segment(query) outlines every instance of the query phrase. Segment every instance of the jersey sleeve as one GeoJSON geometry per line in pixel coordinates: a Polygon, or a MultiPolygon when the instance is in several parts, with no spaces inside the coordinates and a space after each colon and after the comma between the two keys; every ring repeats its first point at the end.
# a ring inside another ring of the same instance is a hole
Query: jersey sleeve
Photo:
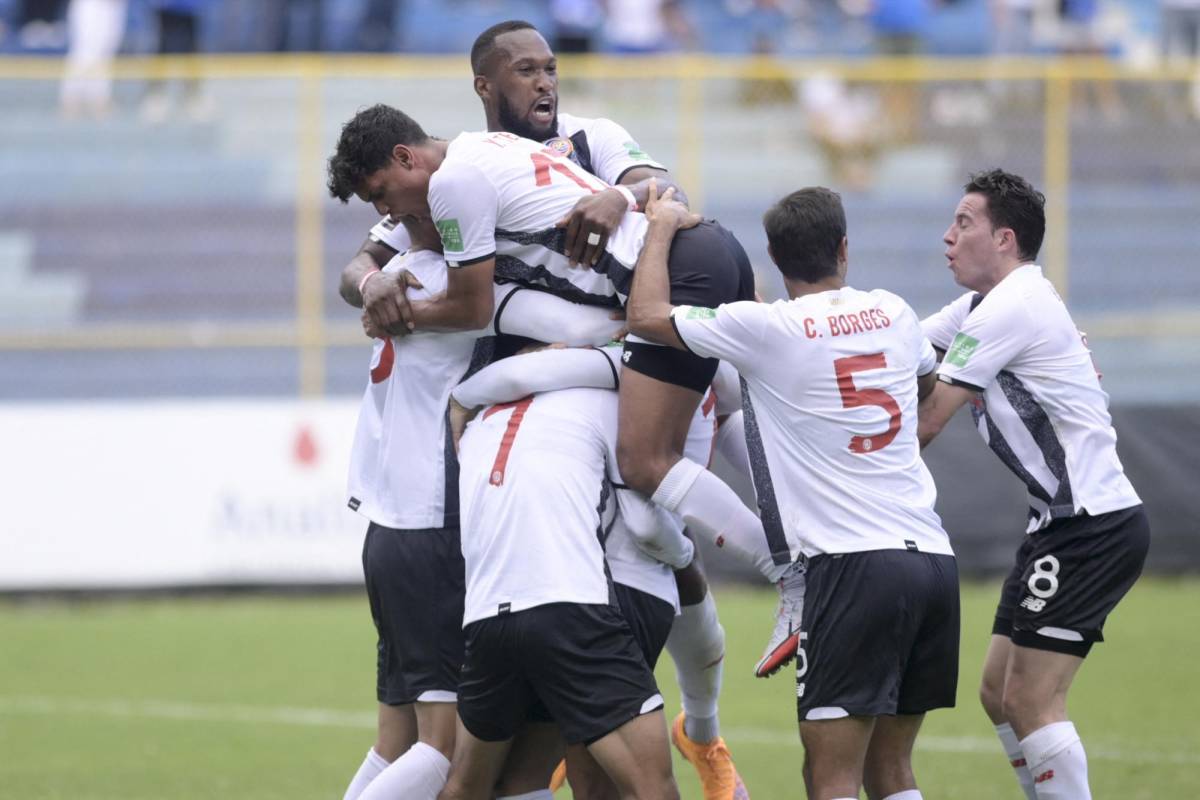
{"type": "Polygon", "coordinates": [[[383,244],[399,253],[407,251],[411,246],[411,238],[405,226],[389,217],[385,216],[381,221],[371,228],[368,238],[372,241],[383,244]]]}
{"type": "Polygon", "coordinates": [[[671,320],[676,332],[688,350],[698,355],[727,360],[741,372],[752,371],[753,367],[763,356],[764,333],[770,305],[751,301],[741,301],[722,305],[716,309],[694,306],[677,306],[672,311],[671,320]]]}
{"type": "Polygon", "coordinates": [[[605,344],[619,334],[624,325],[623,320],[613,320],[611,309],[574,303],[547,292],[529,289],[514,284],[496,285],[493,324],[495,333],[521,336],[539,341],[561,343],[573,347],[605,344]]]}
{"type": "Polygon", "coordinates": [[[926,337],[935,348],[943,351],[947,350],[970,310],[970,304],[973,297],[973,293],[967,293],[921,321],[921,327],[926,337]]]}
{"type": "Polygon", "coordinates": [[[433,175],[430,181],[428,198],[432,217],[440,236],[447,265],[452,268],[466,266],[493,257],[496,251],[495,232],[499,201],[498,191],[482,170],[472,164],[460,161],[445,162],[433,175]]]}
{"type": "Polygon", "coordinates": [[[585,348],[561,348],[544,350],[514,356],[498,361],[479,371],[451,391],[454,399],[466,408],[510,402],[534,393],[570,388],[616,389],[618,385],[618,372],[610,355],[601,349],[585,348]]]}
{"type": "Polygon", "coordinates": [[[1035,330],[1035,325],[1026,305],[1012,297],[988,297],[969,313],[947,348],[939,372],[939,380],[979,391],[986,389],[1003,369],[1028,346],[1035,330]]]}
{"type": "Polygon", "coordinates": [[[666,167],[652,159],[623,127],[611,120],[601,118],[595,120],[588,136],[592,165],[597,177],[612,185],[616,185],[625,173],[636,167],[648,167],[666,171],[666,167]]]}

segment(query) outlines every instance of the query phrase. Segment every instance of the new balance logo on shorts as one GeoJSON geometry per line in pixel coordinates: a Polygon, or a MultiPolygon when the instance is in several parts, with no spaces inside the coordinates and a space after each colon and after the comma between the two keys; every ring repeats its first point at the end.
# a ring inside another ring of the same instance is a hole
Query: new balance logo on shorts
{"type": "Polygon", "coordinates": [[[1037,598],[1030,596],[1026,596],[1020,605],[1025,608],[1034,613],[1038,613],[1044,609],[1046,605],[1046,600],[1037,598]]]}

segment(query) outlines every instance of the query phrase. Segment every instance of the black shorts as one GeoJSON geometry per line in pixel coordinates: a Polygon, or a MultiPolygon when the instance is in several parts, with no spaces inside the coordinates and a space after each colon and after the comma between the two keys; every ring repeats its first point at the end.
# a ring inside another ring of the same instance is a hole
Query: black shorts
{"type": "Polygon", "coordinates": [[[921,714],[936,708],[955,706],[960,626],[958,575],[954,556],[891,549],[852,553],[814,556],[808,562],[797,667],[797,704],[799,720],[833,719],[851,715],[869,716],[921,714]]]}
{"type": "MultiPolygon", "coordinates": [[[[730,232],[715,221],[705,220],[695,227],[679,231],[672,243],[669,255],[670,301],[673,305],[689,305],[714,308],[724,303],[754,299],[754,272],[744,249],[730,232]]],[[[653,344],[632,337],[626,339],[624,359],[626,367],[656,379],[703,393],[711,383],[717,367],[717,359],[705,358],[690,352],[653,344]]]]}
{"type": "Polygon", "coordinates": [[[510,740],[527,719],[543,720],[542,714],[530,713],[543,708],[559,726],[567,744],[590,744],[642,714],[661,708],[663,703],[653,676],[620,612],[614,606],[556,603],[475,621],[465,627],[466,651],[458,697],[458,715],[466,728],[474,737],[491,742],[510,740]]]}
{"type": "Polygon", "coordinates": [[[380,703],[398,705],[416,702],[454,702],[464,653],[462,625],[465,593],[464,568],[458,527],[415,530],[397,530],[370,523],[364,543],[363,565],[370,608],[378,635],[377,674],[377,697],[380,703]]]}
{"type": "Polygon", "coordinates": [[[614,590],[620,611],[630,628],[637,644],[649,668],[653,671],[670,633],[676,615],[674,606],[659,597],[626,585],[614,583],[614,590]]]}
{"type": "Polygon", "coordinates": [[[1085,657],[1095,642],[1103,641],[1102,628],[1107,617],[1141,574],[1150,541],[1149,523],[1141,505],[1096,516],[1086,514],[1052,521],[1048,527],[1028,535],[1017,553],[1015,564],[1004,583],[992,633],[1009,637],[1015,645],[1085,657]]]}

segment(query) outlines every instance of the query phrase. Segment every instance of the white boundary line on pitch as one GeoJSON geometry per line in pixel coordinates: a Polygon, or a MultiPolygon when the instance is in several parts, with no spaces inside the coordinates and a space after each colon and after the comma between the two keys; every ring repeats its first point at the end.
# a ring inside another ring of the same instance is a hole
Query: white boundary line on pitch
{"type": "MultiPolygon", "coordinates": [[[[14,697],[0,696],[0,715],[80,715],[225,723],[278,724],[296,726],[348,728],[374,730],[377,715],[373,712],[352,712],[318,708],[254,706],[151,701],[69,699],[40,696],[14,697]]],[[[917,741],[917,751],[996,756],[1000,753],[1000,744],[992,738],[966,736],[954,737],[923,735],[917,741]]],[[[1200,765],[1200,754],[1175,752],[1125,751],[1108,748],[1087,747],[1088,758],[1150,764],[1200,765]]],[[[762,727],[734,727],[723,730],[726,739],[736,744],[779,747],[799,747],[799,734],[785,734],[762,727]]]]}

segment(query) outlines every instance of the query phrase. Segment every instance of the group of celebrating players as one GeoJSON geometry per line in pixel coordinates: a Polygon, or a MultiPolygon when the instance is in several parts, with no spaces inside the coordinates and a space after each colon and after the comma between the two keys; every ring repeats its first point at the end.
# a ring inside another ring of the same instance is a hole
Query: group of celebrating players
{"type": "Polygon", "coordinates": [[[1027,798],[1089,798],[1085,752],[1064,707],[1068,688],[1108,614],[1139,576],[1150,538],[1145,514],[1118,460],[1106,401],[1084,341],[1035,260],[1044,232],[1044,199],[1023,178],[997,170],[972,176],[944,238],[950,269],[968,293],[924,321],[893,293],[848,287],[846,218],[836,192],[804,188],[776,202],[763,216],[771,258],[783,276],[788,300],[758,302],[749,258],[729,230],[688,210],[681,187],[616,122],[559,114],[555,56],[532,25],[514,20],[483,31],[471,51],[474,86],[485,107],[487,130],[437,140],[404,113],[382,104],[361,111],[345,125],[329,165],[329,189],[342,202],[356,195],[384,216],[342,274],[341,291],[376,342],[353,448],[348,504],[370,520],[362,559],[378,637],[379,734],[344,797],[544,800],[565,777],[577,798],[676,798],[667,736],[698,772],[706,800],[743,800],[750,796],[720,735],[718,708],[725,637],[692,540],[755,568],[781,591],[777,619],[755,674],[765,678],[794,659],[804,782],[809,798],[920,799],[910,757],[925,712],[955,705],[959,641],[958,575],[951,544],[934,510],[935,486],[919,452],[967,402],[987,443],[1029,488],[1029,533],[1003,588],[980,695],[1027,798]],[[652,669],[665,646],[675,666],[684,706],[669,731],[652,669]],[[706,467],[715,449],[753,482],[758,514],[706,467]]]}

